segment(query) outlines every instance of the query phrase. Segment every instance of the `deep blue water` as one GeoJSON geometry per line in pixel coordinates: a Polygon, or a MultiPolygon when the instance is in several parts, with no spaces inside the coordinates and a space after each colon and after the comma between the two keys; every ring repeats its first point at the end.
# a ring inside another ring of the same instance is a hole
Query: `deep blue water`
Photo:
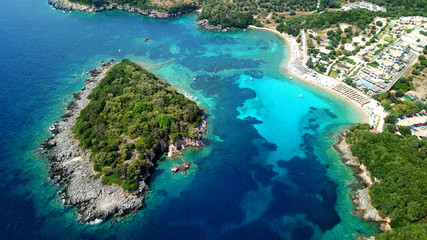
{"type": "Polygon", "coordinates": [[[151,19],[120,12],[93,14],[65,13],[51,9],[44,0],[29,1],[25,0],[9,1],[1,0],[0,5],[0,211],[0,238],[8,239],[233,239],[352,239],[358,234],[370,235],[377,232],[375,225],[366,223],[351,214],[352,205],[347,195],[350,191],[346,183],[355,181],[350,170],[341,164],[331,146],[333,139],[329,134],[358,121],[357,111],[341,100],[283,75],[280,65],[286,57],[286,47],[280,38],[270,33],[252,30],[218,34],[205,32],[196,29],[194,14],[170,20],[151,19]],[[48,162],[38,155],[38,144],[48,136],[47,128],[62,113],[73,92],[83,87],[84,73],[108,58],[128,58],[140,64],[180,90],[198,98],[198,102],[209,113],[209,133],[206,140],[208,146],[202,151],[189,150],[182,157],[195,162],[195,166],[187,175],[173,174],[168,169],[180,159],[159,161],[150,183],[152,190],[144,208],[136,214],[117,224],[106,223],[94,226],[77,224],[73,208],[62,206],[57,194],[58,187],[48,181],[48,162]],[[143,43],[144,37],[152,40],[143,43]]]}

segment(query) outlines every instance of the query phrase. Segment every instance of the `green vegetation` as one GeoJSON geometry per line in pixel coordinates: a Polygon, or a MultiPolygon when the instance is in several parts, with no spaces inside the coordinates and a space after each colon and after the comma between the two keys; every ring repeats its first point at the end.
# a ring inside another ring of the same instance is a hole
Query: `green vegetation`
{"type": "Polygon", "coordinates": [[[247,1],[249,0],[235,0],[231,1],[219,0],[206,0],[198,2],[203,2],[202,7],[202,12],[198,19],[208,19],[210,25],[216,25],[220,24],[224,27],[235,27],[240,28],[247,27],[249,24],[261,26],[261,20],[268,24],[273,21],[276,23],[282,23],[285,18],[285,14],[289,14],[291,16],[297,15],[297,11],[302,12],[308,12],[316,10],[317,0],[307,0],[303,1],[295,0],[277,0],[273,1],[255,0],[247,1]]]}
{"type": "Polygon", "coordinates": [[[353,65],[356,65],[356,62],[353,60],[347,57],[342,57],[338,59],[341,61],[346,61],[353,65]]]}
{"type": "Polygon", "coordinates": [[[374,62],[370,62],[369,65],[375,68],[377,68],[379,65],[379,63],[375,61],[374,62]]]}
{"type": "Polygon", "coordinates": [[[337,71],[333,70],[331,70],[329,74],[329,76],[333,78],[337,78],[339,74],[337,71]]]}
{"type": "MultiPolygon", "coordinates": [[[[392,88],[393,92],[388,91],[377,95],[373,96],[374,99],[381,101],[381,105],[390,113],[385,119],[386,123],[394,124],[397,118],[401,116],[413,114],[417,113],[423,110],[427,110],[427,104],[422,103],[421,101],[417,101],[413,102],[409,100],[402,101],[397,98],[403,97],[406,92],[415,90],[414,83],[413,85],[414,76],[400,78],[397,82],[392,88]]],[[[423,53],[418,57],[419,63],[414,64],[414,70],[423,71],[427,66],[427,61],[426,57],[427,51],[427,46],[423,51],[423,53]]]]}
{"type": "Polygon", "coordinates": [[[388,37],[384,37],[384,40],[390,43],[392,43],[396,40],[398,39],[392,37],[386,36],[388,37]]]}
{"type": "Polygon", "coordinates": [[[340,5],[339,1],[333,0],[321,0],[320,2],[319,11],[322,11],[327,8],[340,8],[341,4],[340,5]]]}
{"type": "Polygon", "coordinates": [[[427,69],[427,57],[426,59],[427,51],[427,46],[423,51],[424,54],[423,54],[418,57],[419,63],[414,64],[414,70],[412,71],[417,71],[417,73],[415,73],[413,72],[414,75],[419,75],[421,71],[423,71],[426,67],[427,69]]]}
{"type": "Polygon", "coordinates": [[[198,19],[207,19],[210,25],[220,25],[223,27],[231,27],[244,28],[252,24],[256,24],[256,20],[255,20],[250,12],[246,12],[233,9],[236,7],[230,2],[226,1],[208,0],[205,4],[202,12],[198,17],[198,19]]]}
{"type": "Polygon", "coordinates": [[[128,4],[131,6],[136,7],[142,10],[150,9],[154,9],[170,13],[176,13],[182,11],[194,10],[198,8],[195,0],[194,2],[174,4],[170,6],[167,7],[167,4],[161,6],[157,4],[153,4],[151,1],[147,0],[70,0],[70,2],[76,2],[85,5],[89,5],[100,6],[110,3],[108,2],[113,2],[121,5],[128,4]]]}
{"type": "Polygon", "coordinates": [[[386,7],[388,17],[389,16],[395,17],[402,16],[427,16],[427,2],[424,0],[371,0],[369,1],[380,6],[382,6],[386,7]]]}
{"type": "Polygon", "coordinates": [[[413,83],[413,77],[411,76],[409,77],[404,77],[400,78],[392,88],[392,89],[397,91],[400,92],[405,93],[412,90],[415,90],[413,83]]]}
{"type": "Polygon", "coordinates": [[[423,239],[427,239],[427,225],[414,224],[410,224],[410,225],[400,228],[397,230],[391,229],[393,230],[377,235],[374,239],[381,240],[395,240],[393,239],[400,240],[415,239],[419,240],[423,239]]]}
{"type": "MultiPolygon", "coordinates": [[[[180,2],[167,0],[163,1],[145,0],[69,0],[72,2],[89,5],[101,6],[111,2],[123,5],[128,4],[143,10],[146,9],[154,9],[171,13],[188,10],[202,9],[201,18],[208,19],[210,24],[215,25],[220,24],[226,27],[245,27],[250,24],[254,24],[261,25],[261,20],[267,24],[272,22],[281,23],[285,18],[285,14],[293,17],[287,25],[286,29],[280,30],[296,36],[295,34],[304,28],[321,29],[328,28],[331,24],[342,23],[346,23],[354,25],[364,30],[373,19],[372,16],[408,16],[412,15],[427,16],[427,4],[425,0],[372,0],[371,2],[387,8],[387,12],[373,12],[363,9],[358,9],[347,11],[328,11],[322,13],[299,16],[301,13],[304,14],[316,11],[320,12],[326,9],[338,9],[343,1],[337,0],[320,0],[319,10],[317,7],[318,0],[275,0],[271,1],[259,0],[191,0],[180,2]],[[298,20],[291,21],[294,17],[298,20]],[[255,23],[252,19],[256,19],[255,23]]],[[[376,25],[381,27],[382,23],[376,21],[376,25]]]]}
{"type": "Polygon", "coordinates": [[[348,85],[354,87],[356,87],[357,84],[350,78],[347,78],[343,81],[348,85]]]}
{"type": "MultiPolygon", "coordinates": [[[[91,160],[94,164],[94,169],[102,174],[102,183],[120,185],[126,190],[132,191],[138,187],[138,180],[144,176],[151,164],[151,160],[160,152],[160,142],[173,142],[179,138],[186,137],[197,139],[202,138],[196,128],[203,113],[196,103],[186,98],[167,83],[160,80],[154,75],[148,72],[129,60],[125,60],[111,68],[106,76],[92,92],[89,96],[90,102],[81,112],[76,124],[72,129],[82,148],[91,150],[91,160]]],[[[97,174],[94,178],[100,178],[101,174],[97,174]]]]}
{"type": "Polygon", "coordinates": [[[427,214],[427,139],[420,140],[415,136],[405,133],[403,137],[386,131],[382,133],[377,134],[369,132],[369,124],[356,124],[348,131],[346,140],[351,146],[351,150],[354,156],[362,163],[366,165],[367,169],[373,176],[379,180],[370,187],[370,194],[373,206],[378,209],[380,215],[391,217],[391,225],[393,230],[388,232],[377,235],[375,239],[426,239],[427,233],[425,222],[427,214]]]}
{"type": "Polygon", "coordinates": [[[394,124],[398,117],[406,115],[414,114],[427,109],[427,104],[422,103],[421,101],[417,101],[413,102],[409,100],[402,101],[396,98],[396,95],[404,95],[400,92],[396,92],[394,95],[391,91],[387,92],[384,92],[380,94],[372,96],[375,99],[381,101],[381,105],[389,112],[389,115],[385,118],[385,122],[388,123],[394,124]]]}
{"type": "Polygon", "coordinates": [[[287,33],[296,37],[302,29],[313,29],[322,30],[328,28],[333,24],[346,23],[357,26],[361,29],[365,29],[368,24],[372,22],[375,16],[382,13],[376,13],[363,9],[356,9],[348,11],[330,11],[323,13],[319,13],[307,15],[296,17],[286,21],[286,25],[279,25],[277,28],[278,31],[287,33]]]}

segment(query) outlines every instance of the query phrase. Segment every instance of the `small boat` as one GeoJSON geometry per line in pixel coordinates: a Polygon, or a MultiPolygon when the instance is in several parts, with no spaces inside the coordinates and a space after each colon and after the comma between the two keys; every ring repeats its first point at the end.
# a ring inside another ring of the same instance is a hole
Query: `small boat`
{"type": "Polygon", "coordinates": [[[246,78],[244,78],[244,81],[246,81],[246,78]]]}
{"type": "Polygon", "coordinates": [[[118,49],[119,53],[121,50],[122,49],[118,49]]]}
{"type": "Polygon", "coordinates": [[[301,93],[299,96],[301,99],[303,97],[301,93]]]}
{"type": "Polygon", "coordinates": [[[194,76],[193,80],[195,81],[196,79],[194,76]]]}
{"type": "Polygon", "coordinates": [[[290,80],[294,79],[292,78],[294,77],[290,77],[290,80]]]}
{"type": "Polygon", "coordinates": [[[253,77],[250,77],[250,80],[253,80],[253,77]]]}

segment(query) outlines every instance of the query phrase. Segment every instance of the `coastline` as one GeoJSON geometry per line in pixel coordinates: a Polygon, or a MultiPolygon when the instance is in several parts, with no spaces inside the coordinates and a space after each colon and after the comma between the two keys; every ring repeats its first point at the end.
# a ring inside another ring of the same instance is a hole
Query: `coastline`
{"type": "MultiPolygon", "coordinates": [[[[301,81],[330,93],[346,101],[358,110],[360,118],[365,122],[370,124],[377,131],[381,132],[383,127],[384,121],[386,114],[382,107],[377,104],[374,100],[357,91],[357,93],[368,99],[368,103],[362,105],[349,97],[344,95],[334,88],[337,85],[341,83],[318,72],[315,78],[307,74],[298,74],[298,71],[291,66],[294,61],[301,65],[300,58],[300,50],[294,38],[271,28],[259,27],[253,25],[249,25],[248,28],[272,32],[280,37],[290,48],[289,52],[290,56],[286,59],[285,63],[281,65],[282,71],[285,65],[290,75],[301,81]],[[320,76],[320,80],[318,80],[318,76],[320,76]]],[[[92,13],[113,10],[117,10],[128,11],[126,12],[147,16],[151,18],[171,18],[179,16],[183,14],[199,11],[201,11],[197,8],[182,11],[172,14],[152,9],[147,10],[143,10],[133,7],[128,4],[123,5],[119,5],[116,3],[111,3],[99,7],[83,5],[65,0],[48,0],[48,4],[56,9],[68,12],[71,11],[92,13]]],[[[197,23],[198,27],[203,30],[215,30],[219,32],[227,32],[230,28],[224,28],[220,25],[216,26],[209,25],[206,20],[198,20],[197,23]]]]}
{"type": "MultiPolygon", "coordinates": [[[[384,121],[385,113],[382,107],[378,106],[374,100],[370,99],[370,103],[362,105],[332,88],[341,82],[334,80],[326,76],[322,75],[325,79],[329,78],[328,80],[315,81],[309,74],[303,75],[297,74],[295,70],[291,65],[292,61],[299,61],[300,63],[299,56],[300,50],[297,43],[295,39],[274,29],[250,25],[249,28],[256,30],[268,31],[275,34],[281,38],[287,44],[289,48],[288,52],[289,56],[282,62],[281,67],[284,74],[289,74],[296,79],[309,85],[332,94],[333,96],[338,97],[352,105],[358,112],[359,117],[365,121],[363,122],[373,125],[376,130],[381,132],[384,121]],[[283,71],[285,68],[287,72],[283,71]]],[[[317,75],[321,75],[318,72],[317,75]]]]}
{"type": "Polygon", "coordinates": [[[136,7],[131,6],[128,4],[120,5],[116,3],[108,3],[108,5],[104,5],[97,7],[93,5],[89,6],[90,5],[83,5],[73,2],[66,0],[48,0],[48,4],[54,8],[54,9],[61,10],[65,12],[69,12],[71,11],[93,13],[114,10],[119,10],[126,11],[130,13],[147,16],[151,18],[159,18],[163,19],[176,17],[184,14],[194,12],[198,10],[197,7],[181,11],[174,13],[170,13],[164,12],[154,9],[142,10],[136,7]]]}
{"type": "MultiPolygon", "coordinates": [[[[382,233],[391,229],[390,223],[391,219],[387,217],[385,219],[379,215],[378,210],[373,207],[371,203],[371,199],[369,195],[369,188],[372,184],[371,175],[364,165],[356,161],[352,155],[349,145],[345,141],[345,132],[341,132],[336,136],[337,140],[333,147],[341,156],[341,161],[347,166],[351,167],[357,180],[363,185],[363,188],[357,190],[349,196],[354,208],[353,213],[361,218],[365,221],[375,222],[382,233]]],[[[289,56],[283,61],[281,67],[283,71],[284,67],[290,74],[300,81],[314,87],[333,95],[349,103],[358,111],[358,115],[367,123],[373,123],[370,115],[362,105],[336,91],[328,85],[319,84],[304,77],[296,73],[290,65],[292,61],[295,61],[299,56],[299,48],[295,40],[291,37],[281,33],[276,30],[268,28],[264,28],[253,26],[249,26],[250,29],[269,31],[281,37],[290,48],[288,52],[289,56]],[[294,44],[290,41],[295,41],[294,44]]],[[[377,124],[375,127],[380,131],[383,130],[381,124],[377,124]],[[378,125],[382,128],[378,129],[378,125]]],[[[361,239],[375,240],[374,236],[368,238],[361,236],[361,239]]],[[[386,116],[378,113],[381,108],[376,111],[382,120],[386,116]]],[[[372,110],[375,108],[372,106],[373,100],[369,103],[372,110]]],[[[382,109],[382,113],[386,114],[382,109]]]]}
{"type": "Polygon", "coordinates": [[[341,161],[347,166],[352,168],[355,176],[359,182],[363,185],[363,188],[357,190],[353,193],[349,195],[354,206],[354,210],[353,213],[361,217],[363,220],[375,222],[380,230],[384,232],[391,230],[390,221],[392,220],[388,217],[381,217],[377,209],[372,206],[371,199],[369,193],[369,189],[372,184],[378,180],[375,177],[373,182],[369,171],[367,171],[366,166],[358,162],[353,156],[351,152],[350,147],[345,140],[346,139],[345,132],[340,132],[337,137],[337,142],[332,146],[336,151],[340,153],[341,161]]]}
{"type": "MultiPolygon", "coordinates": [[[[72,129],[76,122],[81,110],[85,108],[89,101],[88,97],[92,91],[105,76],[109,69],[116,64],[113,60],[106,62],[102,62],[102,66],[97,67],[86,74],[92,76],[85,80],[86,85],[79,91],[73,94],[74,101],[69,102],[66,113],[61,115],[62,120],[56,122],[49,127],[51,135],[48,139],[41,144],[43,150],[42,153],[47,155],[47,159],[51,162],[49,171],[50,179],[53,183],[63,188],[59,192],[63,205],[72,206],[76,208],[78,222],[93,224],[97,224],[112,217],[115,219],[112,222],[120,221],[122,216],[134,212],[144,206],[145,193],[150,189],[146,182],[150,175],[150,170],[152,170],[157,159],[164,153],[170,158],[180,155],[185,148],[194,147],[199,149],[205,146],[204,141],[187,138],[178,139],[173,143],[160,142],[159,146],[154,155],[150,159],[149,169],[146,169],[142,178],[138,180],[139,186],[137,190],[133,192],[124,191],[120,186],[115,184],[109,185],[103,185],[100,178],[95,177],[98,173],[93,169],[93,162],[90,161],[90,151],[82,150],[78,145],[78,140],[74,139],[72,129]]],[[[201,122],[197,128],[202,135],[206,134],[207,127],[207,123],[203,115],[201,122]]]]}
{"type": "MultiPolygon", "coordinates": [[[[154,9],[150,9],[142,10],[136,7],[132,6],[128,4],[120,5],[116,3],[111,3],[105,4],[101,6],[87,5],[83,5],[75,2],[71,2],[68,0],[48,0],[48,5],[52,6],[54,9],[61,10],[65,12],[69,12],[71,11],[93,13],[115,10],[125,11],[131,13],[139,15],[143,15],[152,18],[156,18],[165,19],[177,17],[185,14],[195,12],[200,15],[201,9],[195,6],[186,10],[179,11],[175,13],[170,13],[154,9]]],[[[232,29],[232,28],[219,25],[214,26],[209,24],[207,19],[197,20],[196,23],[200,29],[208,31],[226,32],[232,29]]]]}

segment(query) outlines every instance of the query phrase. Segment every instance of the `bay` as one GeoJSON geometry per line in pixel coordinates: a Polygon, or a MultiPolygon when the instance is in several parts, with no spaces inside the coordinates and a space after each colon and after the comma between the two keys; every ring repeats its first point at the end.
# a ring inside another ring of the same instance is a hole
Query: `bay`
{"type": "Polygon", "coordinates": [[[355,235],[377,233],[376,227],[351,214],[352,206],[347,194],[351,191],[346,183],[355,182],[351,169],[344,166],[331,148],[333,139],[330,134],[361,120],[357,110],[346,102],[318,89],[284,75],[280,66],[287,57],[287,46],[279,37],[267,32],[253,30],[224,33],[205,32],[198,29],[193,14],[169,20],[152,19],[116,11],[96,14],[68,13],[51,9],[44,0],[0,1],[0,193],[1,231],[3,239],[93,239],[171,239],[353,239],[355,235]],[[189,150],[181,158],[195,162],[195,167],[185,175],[171,173],[169,169],[181,159],[159,161],[149,184],[152,189],[143,209],[119,223],[112,225],[108,223],[92,226],[77,224],[73,208],[63,206],[57,194],[59,188],[48,181],[48,162],[37,154],[39,145],[48,135],[47,128],[63,113],[72,93],[84,86],[85,73],[101,61],[112,58],[120,59],[127,58],[140,64],[197,101],[209,114],[209,132],[206,137],[207,147],[201,151],[189,150]]]}

